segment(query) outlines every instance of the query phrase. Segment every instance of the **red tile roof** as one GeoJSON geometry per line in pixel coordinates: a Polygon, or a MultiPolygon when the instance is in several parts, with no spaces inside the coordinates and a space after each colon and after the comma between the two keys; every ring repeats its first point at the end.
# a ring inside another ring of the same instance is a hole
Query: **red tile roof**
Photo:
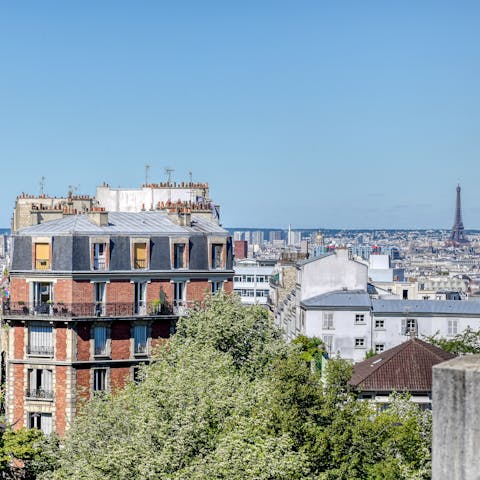
{"type": "Polygon", "coordinates": [[[417,338],[413,338],[393,348],[372,357],[355,365],[350,384],[362,391],[388,392],[392,391],[427,392],[431,391],[432,385],[432,367],[437,364],[454,358],[454,355],[417,338]]]}

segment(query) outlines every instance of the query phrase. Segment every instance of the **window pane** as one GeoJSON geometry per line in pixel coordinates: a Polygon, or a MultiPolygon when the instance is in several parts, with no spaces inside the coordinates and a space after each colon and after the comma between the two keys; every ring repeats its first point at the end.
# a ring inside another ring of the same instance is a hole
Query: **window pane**
{"type": "Polygon", "coordinates": [[[147,325],[136,325],[134,328],[134,352],[137,354],[145,354],[147,350],[147,325]]]}
{"type": "Polygon", "coordinates": [[[95,355],[105,355],[106,353],[107,330],[105,326],[95,326],[94,329],[94,349],[95,355]]]}

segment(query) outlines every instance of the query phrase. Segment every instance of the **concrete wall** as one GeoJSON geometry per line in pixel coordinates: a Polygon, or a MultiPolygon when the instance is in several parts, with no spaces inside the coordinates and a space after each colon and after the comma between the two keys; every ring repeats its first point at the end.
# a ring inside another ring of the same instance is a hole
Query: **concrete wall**
{"type": "Polygon", "coordinates": [[[478,480],[480,476],[480,370],[480,355],[471,355],[457,358],[433,367],[433,451],[432,480],[478,480]]]}

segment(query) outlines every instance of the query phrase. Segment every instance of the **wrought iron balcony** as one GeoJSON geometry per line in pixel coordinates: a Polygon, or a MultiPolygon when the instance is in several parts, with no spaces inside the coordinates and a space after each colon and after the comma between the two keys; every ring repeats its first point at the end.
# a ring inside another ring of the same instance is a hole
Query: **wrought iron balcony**
{"type": "Polygon", "coordinates": [[[52,346],[45,346],[31,345],[33,346],[28,345],[27,348],[27,354],[31,355],[46,356],[53,356],[54,352],[54,347],[52,346]]]}
{"type": "MultiPolygon", "coordinates": [[[[94,302],[88,303],[67,303],[59,302],[55,303],[45,302],[16,302],[8,301],[3,303],[2,307],[3,315],[7,317],[30,317],[40,319],[63,317],[81,317],[108,317],[145,316],[168,315],[176,315],[175,311],[180,305],[175,304],[176,309],[169,303],[159,303],[156,301],[149,302],[113,303],[94,302]]],[[[186,306],[186,302],[182,302],[182,306],[186,306]]]]}
{"type": "Polygon", "coordinates": [[[54,394],[52,391],[41,388],[39,389],[26,389],[25,394],[26,398],[42,400],[53,400],[54,398],[54,394]]]}

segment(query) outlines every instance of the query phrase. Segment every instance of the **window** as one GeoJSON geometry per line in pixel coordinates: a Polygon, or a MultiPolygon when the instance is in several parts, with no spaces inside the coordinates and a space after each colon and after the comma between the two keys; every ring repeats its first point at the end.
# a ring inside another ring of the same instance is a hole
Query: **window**
{"type": "Polygon", "coordinates": [[[132,378],[134,383],[139,383],[143,378],[141,372],[141,367],[139,366],[134,366],[132,370],[132,378]]]}
{"type": "Polygon", "coordinates": [[[356,314],[355,317],[355,324],[364,324],[365,322],[365,315],[363,314],[356,314]]]}
{"type": "Polygon", "coordinates": [[[408,290],[404,289],[402,292],[402,297],[404,300],[408,299],[408,290]]]}
{"type": "Polygon", "coordinates": [[[257,283],[261,283],[265,282],[265,277],[263,276],[257,276],[256,279],[257,283]]]}
{"type": "Polygon", "coordinates": [[[402,335],[411,335],[415,336],[417,333],[417,323],[416,319],[409,318],[407,319],[402,319],[402,335]]]}
{"type": "Polygon", "coordinates": [[[184,260],[185,252],[185,244],[181,243],[176,243],[174,246],[174,268],[176,269],[180,269],[185,268],[185,258],[184,260]]]}
{"type": "Polygon", "coordinates": [[[376,319],[375,322],[375,329],[384,329],[385,327],[385,323],[384,319],[376,319]]]}
{"type": "Polygon", "coordinates": [[[212,281],[211,284],[212,294],[214,294],[218,292],[219,291],[223,290],[223,286],[224,282],[222,281],[212,281]]]}
{"type": "Polygon", "coordinates": [[[254,283],[254,276],[252,275],[246,275],[245,277],[245,281],[248,283],[254,283]]]}
{"type": "Polygon", "coordinates": [[[325,348],[328,354],[331,355],[333,352],[333,340],[334,336],[332,335],[323,335],[322,339],[325,346],[325,348]]]}
{"type": "Polygon", "coordinates": [[[42,431],[45,435],[52,434],[52,414],[50,413],[30,412],[28,415],[28,424],[30,429],[37,429],[42,431]]]}
{"type": "Polygon", "coordinates": [[[176,305],[180,305],[184,303],[185,299],[185,282],[175,282],[174,285],[174,302],[176,305]]]}
{"type": "Polygon", "coordinates": [[[211,261],[212,269],[221,269],[223,265],[222,266],[222,261],[223,245],[221,244],[212,244],[212,257],[211,261]]]}
{"type": "Polygon", "coordinates": [[[146,315],[146,282],[135,282],[135,313],[138,315],[146,315]]]}
{"type": "Polygon", "coordinates": [[[134,325],[134,355],[147,355],[147,325],[134,325]]]}
{"type": "Polygon", "coordinates": [[[104,243],[96,243],[93,245],[94,251],[94,262],[93,269],[96,270],[105,270],[106,268],[106,244],[104,243]]]}
{"type": "Polygon", "coordinates": [[[107,369],[103,368],[93,369],[93,388],[94,392],[97,392],[106,391],[107,387],[106,383],[107,375],[107,369]]]}
{"type": "Polygon", "coordinates": [[[242,280],[242,276],[234,276],[234,282],[241,282],[242,280]]]}
{"type": "Polygon", "coordinates": [[[147,267],[147,247],[146,243],[134,243],[134,269],[146,269],[147,267]]]}
{"type": "Polygon", "coordinates": [[[329,330],[334,329],[333,320],[333,313],[331,312],[324,312],[323,315],[323,329],[325,330],[329,330]]]}
{"type": "Polygon", "coordinates": [[[105,303],[106,293],[106,284],[102,282],[95,283],[95,316],[102,316],[106,314],[106,307],[105,303]]]}
{"type": "Polygon", "coordinates": [[[365,339],[363,338],[355,338],[355,348],[365,348],[365,339]]]}
{"type": "Polygon", "coordinates": [[[53,284],[45,282],[33,282],[33,311],[38,314],[50,314],[53,308],[52,299],[53,301],[53,284]]]}
{"type": "Polygon", "coordinates": [[[385,347],[385,345],[383,344],[375,344],[375,353],[378,354],[384,351],[385,347]]]}
{"type": "Polygon", "coordinates": [[[28,388],[26,393],[26,397],[29,398],[51,400],[53,399],[52,384],[52,371],[45,369],[28,369],[28,388]]]}
{"type": "Polygon", "coordinates": [[[50,243],[35,243],[35,270],[46,270],[50,269],[50,243]]]}
{"type": "Polygon", "coordinates": [[[94,356],[103,356],[107,355],[107,326],[94,326],[94,356]]]}
{"type": "Polygon", "coordinates": [[[31,324],[28,328],[29,341],[28,344],[28,349],[27,353],[31,355],[44,356],[52,357],[54,352],[53,345],[53,330],[51,325],[37,324],[31,324]]]}
{"type": "Polygon", "coordinates": [[[449,319],[448,322],[448,335],[456,335],[458,332],[458,320],[454,319],[449,319]]]}

